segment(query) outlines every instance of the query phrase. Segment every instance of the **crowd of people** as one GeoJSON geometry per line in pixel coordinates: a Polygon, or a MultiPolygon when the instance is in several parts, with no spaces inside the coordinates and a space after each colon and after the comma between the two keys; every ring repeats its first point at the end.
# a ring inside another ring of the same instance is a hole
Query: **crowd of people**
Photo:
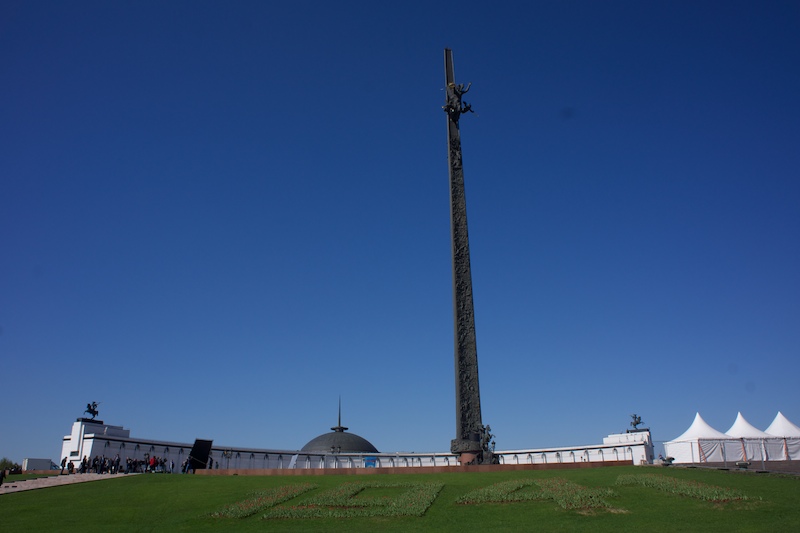
{"type": "MultiPolygon", "coordinates": [[[[145,455],[143,459],[126,458],[124,464],[117,453],[115,457],[95,456],[92,460],[84,456],[77,468],[77,473],[115,474],[122,473],[175,473],[175,461],[162,457],[145,455]]],[[[76,473],[75,463],[65,457],[61,462],[62,474],[66,473],[71,474],[76,473]]],[[[189,464],[187,459],[182,466],[181,472],[186,472],[189,464]]]]}

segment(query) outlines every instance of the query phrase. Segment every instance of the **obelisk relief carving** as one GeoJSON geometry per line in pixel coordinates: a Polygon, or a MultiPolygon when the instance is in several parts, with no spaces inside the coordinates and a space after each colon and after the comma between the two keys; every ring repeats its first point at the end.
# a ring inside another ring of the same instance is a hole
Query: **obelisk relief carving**
{"type": "Polygon", "coordinates": [[[470,106],[462,100],[463,95],[468,92],[470,85],[456,84],[451,50],[445,48],[446,102],[443,108],[447,116],[451,227],[453,266],[454,325],[455,333],[456,438],[451,441],[451,452],[458,455],[461,463],[492,463],[489,427],[482,425],[474,312],[464,180],[459,122],[461,115],[472,111],[470,106]]]}

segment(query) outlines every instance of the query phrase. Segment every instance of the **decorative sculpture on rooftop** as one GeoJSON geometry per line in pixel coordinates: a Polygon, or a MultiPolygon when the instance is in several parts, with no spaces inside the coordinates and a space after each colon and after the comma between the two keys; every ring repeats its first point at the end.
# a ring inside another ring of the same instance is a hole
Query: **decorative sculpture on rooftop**
{"type": "Polygon", "coordinates": [[[87,408],[84,412],[84,414],[90,414],[93,421],[98,414],[99,414],[98,407],[98,402],[92,402],[88,404],[87,403],[87,408]]]}

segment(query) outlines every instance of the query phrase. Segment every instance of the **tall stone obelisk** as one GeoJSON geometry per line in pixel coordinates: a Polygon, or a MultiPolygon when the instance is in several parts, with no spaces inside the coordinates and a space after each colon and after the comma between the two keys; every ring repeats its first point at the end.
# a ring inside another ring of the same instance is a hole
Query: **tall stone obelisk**
{"type": "Polygon", "coordinates": [[[462,97],[469,89],[469,85],[456,84],[451,50],[445,48],[446,102],[443,108],[447,115],[451,226],[453,265],[453,284],[455,343],[456,438],[451,441],[451,452],[458,455],[461,463],[481,463],[488,459],[483,452],[488,452],[488,432],[482,425],[473,298],[464,181],[459,123],[460,115],[471,111],[471,107],[462,101],[462,97]]]}

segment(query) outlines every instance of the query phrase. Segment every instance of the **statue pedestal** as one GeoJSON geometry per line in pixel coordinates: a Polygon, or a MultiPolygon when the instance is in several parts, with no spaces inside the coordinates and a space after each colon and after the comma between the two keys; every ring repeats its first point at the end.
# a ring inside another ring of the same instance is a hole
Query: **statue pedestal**
{"type": "Polygon", "coordinates": [[[453,439],[451,442],[451,447],[450,451],[455,454],[474,453],[476,454],[481,452],[481,444],[479,439],[453,439]]]}
{"type": "Polygon", "coordinates": [[[486,458],[485,455],[487,452],[481,449],[481,444],[480,440],[462,439],[453,439],[451,442],[451,453],[458,454],[458,460],[462,465],[471,464],[483,464],[486,458]]]}
{"type": "Polygon", "coordinates": [[[475,464],[477,458],[479,454],[471,452],[464,452],[459,455],[458,461],[463,465],[471,464],[475,464]]]}
{"type": "Polygon", "coordinates": [[[81,418],[76,419],[76,422],[91,423],[91,424],[104,425],[104,422],[101,420],[83,417],[81,418]]]}

